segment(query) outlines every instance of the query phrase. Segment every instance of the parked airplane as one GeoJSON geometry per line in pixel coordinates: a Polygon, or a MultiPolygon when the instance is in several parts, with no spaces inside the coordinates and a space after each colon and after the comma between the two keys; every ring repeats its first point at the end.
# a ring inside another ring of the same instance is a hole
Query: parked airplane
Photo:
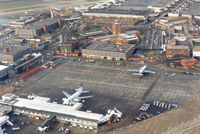
{"type": "Polygon", "coordinates": [[[79,97],[82,93],[86,93],[90,91],[83,91],[83,87],[81,86],[80,88],[76,89],[75,88],[76,92],[75,93],[71,95],[64,91],[63,90],[63,94],[67,97],[62,99],[63,100],[63,104],[67,104],[68,105],[72,104],[73,101],[77,101],[78,102],[82,100],[83,99],[90,98],[94,96],[87,96],[79,97]]]}
{"type": "Polygon", "coordinates": [[[0,134],[3,134],[4,129],[3,131],[2,126],[3,125],[6,123],[9,123],[12,127],[13,125],[14,124],[10,121],[9,120],[9,116],[3,116],[1,117],[0,118],[0,134]]]}
{"type": "Polygon", "coordinates": [[[147,67],[145,64],[144,66],[138,69],[130,69],[127,71],[133,72],[135,72],[131,74],[134,75],[142,76],[146,73],[150,73],[155,74],[156,72],[148,70],[147,71],[147,67]]]}

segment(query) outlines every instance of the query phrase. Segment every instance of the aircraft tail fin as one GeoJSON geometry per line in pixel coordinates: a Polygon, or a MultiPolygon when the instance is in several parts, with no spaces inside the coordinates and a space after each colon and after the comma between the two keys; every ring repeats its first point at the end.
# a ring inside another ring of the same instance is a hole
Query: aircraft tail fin
{"type": "Polygon", "coordinates": [[[63,93],[68,99],[71,95],[64,91],[63,90],[63,93]]]}

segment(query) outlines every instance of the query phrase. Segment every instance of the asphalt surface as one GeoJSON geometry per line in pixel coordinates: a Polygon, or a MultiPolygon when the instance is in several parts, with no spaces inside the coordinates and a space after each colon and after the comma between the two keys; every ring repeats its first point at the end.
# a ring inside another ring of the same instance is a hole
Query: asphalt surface
{"type": "MultiPolygon", "coordinates": [[[[119,125],[118,127],[122,127],[131,124],[134,118],[134,116],[138,111],[140,107],[144,102],[149,101],[157,100],[175,103],[182,104],[192,99],[194,90],[193,85],[189,83],[192,80],[199,79],[199,75],[188,75],[181,73],[176,73],[176,75],[172,77],[173,72],[166,70],[162,70],[151,65],[147,68],[157,73],[155,74],[148,74],[143,77],[134,76],[126,70],[131,69],[137,69],[143,65],[139,64],[136,62],[122,62],[123,65],[117,66],[117,61],[108,61],[98,60],[94,63],[86,63],[85,59],[71,58],[66,57],[63,64],[58,66],[54,69],[50,69],[42,70],[28,77],[23,84],[23,87],[13,93],[22,97],[26,97],[31,94],[35,94],[41,96],[49,97],[56,100],[60,103],[62,103],[61,99],[65,96],[62,93],[63,90],[71,94],[75,93],[75,89],[79,87],[82,82],[84,90],[90,90],[90,92],[83,95],[93,95],[94,97],[86,100],[82,110],[90,110],[94,112],[99,113],[106,114],[106,110],[116,107],[123,112],[124,116],[124,120],[128,120],[119,125]]],[[[74,132],[81,132],[86,131],[73,128],[74,132]]],[[[29,129],[34,132],[37,127],[35,124],[34,130],[32,126],[29,129]]]]}

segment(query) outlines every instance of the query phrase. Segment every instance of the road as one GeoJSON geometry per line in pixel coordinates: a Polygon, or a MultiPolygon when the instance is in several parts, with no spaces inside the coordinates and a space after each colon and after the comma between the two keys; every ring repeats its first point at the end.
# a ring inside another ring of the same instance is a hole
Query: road
{"type": "Polygon", "coordinates": [[[144,34],[141,36],[143,36],[142,39],[141,44],[140,44],[143,49],[155,49],[153,50],[158,49],[162,48],[161,47],[161,31],[153,28],[147,28],[149,29],[144,29],[144,34]]]}

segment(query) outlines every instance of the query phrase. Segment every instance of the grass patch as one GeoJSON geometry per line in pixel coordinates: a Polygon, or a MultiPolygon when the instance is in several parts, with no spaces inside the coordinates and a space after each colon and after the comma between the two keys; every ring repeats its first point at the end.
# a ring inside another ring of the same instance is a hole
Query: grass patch
{"type": "Polygon", "coordinates": [[[144,30],[139,30],[140,34],[143,35],[144,34],[144,30]]]}
{"type": "Polygon", "coordinates": [[[68,28],[64,29],[58,29],[57,31],[58,33],[63,32],[68,30],[68,28]]]}
{"type": "Polygon", "coordinates": [[[103,30],[99,27],[92,27],[94,28],[89,28],[83,31],[76,31],[75,34],[83,34],[93,32],[99,31],[103,30]]]}

